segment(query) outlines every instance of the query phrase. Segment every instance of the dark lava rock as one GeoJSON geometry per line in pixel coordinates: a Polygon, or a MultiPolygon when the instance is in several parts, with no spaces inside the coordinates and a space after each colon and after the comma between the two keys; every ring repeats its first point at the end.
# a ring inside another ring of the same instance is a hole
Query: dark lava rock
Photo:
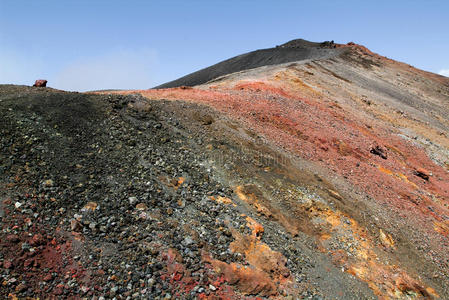
{"type": "Polygon", "coordinates": [[[373,147],[370,151],[371,154],[372,152],[372,154],[380,156],[383,159],[387,159],[387,157],[386,150],[379,146],[377,146],[373,147]]]}

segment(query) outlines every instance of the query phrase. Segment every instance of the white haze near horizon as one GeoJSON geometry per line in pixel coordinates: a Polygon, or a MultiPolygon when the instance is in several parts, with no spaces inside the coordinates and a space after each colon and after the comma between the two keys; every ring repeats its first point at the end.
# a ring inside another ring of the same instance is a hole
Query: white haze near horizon
{"type": "Polygon", "coordinates": [[[443,76],[449,77],[449,69],[443,69],[439,71],[438,74],[442,75],[443,76]]]}
{"type": "Polygon", "coordinates": [[[142,89],[149,88],[159,83],[153,74],[157,74],[157,67],[159,63],[157,51],[150,49],[117,49],[98,55],[90,57],[81,57],[69,63],[57,66],[57,63],[50,62],[43,57],[24,55],[15,51],[9,51],[0,47],[0,84],[15,84],[32,85],[36,79],[44,79],[48,80],[48,86],[58,89],[70,91],[85,91],[107,89],[142,89]],[[42,72],[42,70],[51,70],[53,71],[42,72]]]}

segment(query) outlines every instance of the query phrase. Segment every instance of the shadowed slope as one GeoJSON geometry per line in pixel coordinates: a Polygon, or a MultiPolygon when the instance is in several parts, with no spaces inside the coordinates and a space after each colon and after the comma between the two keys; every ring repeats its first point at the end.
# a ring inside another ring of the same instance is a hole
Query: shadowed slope
{"type": "Polygon", "coordinates": [[[183,86],[193,86],[205,83],[221,76],[240,71],[269,65],[273,65],[310,59],[318,59],[334,57],[342,52],[342,49],[337,49],[332,42],[315,43],[299,39],[288,42],[275,48],[263,49],[254,51],[234,57],[190,74],[170,82],[158,86],[155,88],[169,88],[183,86]]]}

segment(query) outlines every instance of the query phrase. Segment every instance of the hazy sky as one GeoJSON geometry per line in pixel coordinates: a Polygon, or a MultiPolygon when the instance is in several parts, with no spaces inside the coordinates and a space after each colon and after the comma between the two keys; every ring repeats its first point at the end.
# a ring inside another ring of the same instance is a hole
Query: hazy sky
{"type": "Polygon", "coordinates": [[[274,46],[296,38],[302,38],[314,41],[334,40],[341,43],[352,41],[365,45],[375,52],[429,71],[449,75],[449,1],[411,1],[320,1],[316,0],[298,1],[210,1],[124,1],[64,0],[44,1],[0,0],[0,83],[31,84],[38,78],[49,79],[49,86],[62,89],[83,91],[96,89],[119,88],[148,88],[245,52],[274,46]]]}

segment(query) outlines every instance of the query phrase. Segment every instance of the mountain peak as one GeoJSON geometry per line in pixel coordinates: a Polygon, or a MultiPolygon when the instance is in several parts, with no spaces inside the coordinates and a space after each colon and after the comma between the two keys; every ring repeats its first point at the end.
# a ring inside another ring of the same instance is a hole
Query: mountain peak
{"type": "Polygon", "coordinates": [[[334,48],[337,46],[336,45],[333,40],[331,41],[325,41],[320,43],[308,41],[303,39],[296,39],[289,41],[279,46],[276,47],[279,48],[334,48]]]}

